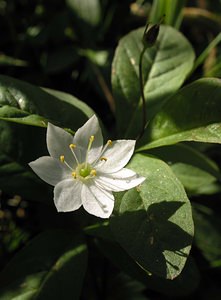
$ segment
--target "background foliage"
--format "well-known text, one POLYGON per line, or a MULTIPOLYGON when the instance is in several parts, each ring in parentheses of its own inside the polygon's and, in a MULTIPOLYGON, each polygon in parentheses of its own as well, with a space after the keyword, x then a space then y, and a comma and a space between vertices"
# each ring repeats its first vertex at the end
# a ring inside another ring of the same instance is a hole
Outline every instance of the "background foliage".
POLYGON ((220 284, 221 268, 221 191, 220 186, 221 100, 221 35, 221 1, 161 0, 150 1, 114 0, 33 0, 0 0, 1 33, 0 48, 0 185, 0 299, 156 299, 219 299, 221 292, 220 284), (34 175, 27 164, 38 157, 46 154, 45 136, 47 121, 74 131, 96 112, 102 123, 104 135, 109 138, 136 138, 142 129, 142 109, 139 84, 139 58, 143 47, 142 37, 146 21, 157 22, 165 15, 156 44, 145 52, 142 66, 148 125, 137 145, 137 151, 128 166, 148 179, 141 187, 117 194, 114 216, 104 222, 87 214, 82 210, 72 213, 58 214, 53 206, 52 190, 34 175))

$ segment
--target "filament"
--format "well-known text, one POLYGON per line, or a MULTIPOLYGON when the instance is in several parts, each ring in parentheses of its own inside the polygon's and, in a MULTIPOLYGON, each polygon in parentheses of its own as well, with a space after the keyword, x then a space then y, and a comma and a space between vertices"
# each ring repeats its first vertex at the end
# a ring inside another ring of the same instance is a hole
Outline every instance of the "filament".
POLYGON ((70 144, 69 147, 78 165, 79 165, 79 162, 77 157, 74 151, 74 150, 76 147, 76 145, 74 144, 70 144))

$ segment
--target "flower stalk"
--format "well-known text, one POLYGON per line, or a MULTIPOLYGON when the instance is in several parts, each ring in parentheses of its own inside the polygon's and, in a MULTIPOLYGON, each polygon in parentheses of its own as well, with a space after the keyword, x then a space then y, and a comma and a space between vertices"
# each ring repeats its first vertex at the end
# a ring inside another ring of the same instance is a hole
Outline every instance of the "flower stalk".
POLYGON ((149 29, 149 24, 147 23, 144 31, 142 40, 143 46, 139 59, 139 77, 140 89, 142 105, 142 127, 141 131, 136 140, 139 140, 142 136, 145 130, 147 123, 146 104, 146 102, 144 92, 144 87, 143 72, 142 68, 143 64, 143 60, 144 54, 147 48, 150 48, 155 45, 157 38, 159 33, 160 25, 163 21, 164 17, 163 15, 159 23, 152 25, 149 29))

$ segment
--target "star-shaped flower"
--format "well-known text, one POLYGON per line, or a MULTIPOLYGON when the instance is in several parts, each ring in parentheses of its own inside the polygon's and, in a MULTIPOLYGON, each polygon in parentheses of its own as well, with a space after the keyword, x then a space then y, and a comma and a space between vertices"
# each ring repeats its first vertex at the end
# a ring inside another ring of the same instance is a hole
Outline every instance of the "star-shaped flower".
POLYGON ((41 157, 29 164, 36 174, 46 182, 54 187, 54 202, 56 207, 59 212, 64 212, 77 210, 83 205, 84 209, 89 213, 102 218, 107 218, 111 215, 114 205, 114 197, 112 192, 116 192, 130 189, 142 183, 145 179, 131 170, 124 168, 130 159, 134 151, 135 144, 135 140, 118 140, 114 141, 108 140, 105 146, 103 146, 103 138, 97 117, 94 115, 80 128, 77 131, 74 136, 62 129, 49 123, 47 130, 47 146, 50 156, 41 157))

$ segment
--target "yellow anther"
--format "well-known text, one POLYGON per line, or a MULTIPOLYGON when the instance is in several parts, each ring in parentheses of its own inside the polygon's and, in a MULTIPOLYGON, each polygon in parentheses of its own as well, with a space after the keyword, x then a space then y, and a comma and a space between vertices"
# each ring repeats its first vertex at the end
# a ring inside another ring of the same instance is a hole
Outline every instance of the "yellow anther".
POLYGON ((65 160, 64 155, 62 155, 60 156, 60 160, 63 164, 65 160))
POLYGON ((71 176, 72 175, 76 180, 76 172, 72 172, 71 176))
POLYGON ((92 137, 91 135, 89 140, 91 144, 93 142, 95 138, 93 134, 92 137))
POLYGON ((90 173, 90 175, 95 176, 96 176, 96 170, 94 169, 92 169, 90 173))
POLYGON ((108 146, 112 145, 112 140, 108 140, 107 143, 107 145, 110 145, 108 146))
POLYGON ((101 157, 100 160, 103 161, 107 161, 107 158, 105 157, 101 157))
POLYGON ((70 149, 72 149, 76 148, 76 145, 75 144, 71 144, 69 145, 70 149))

